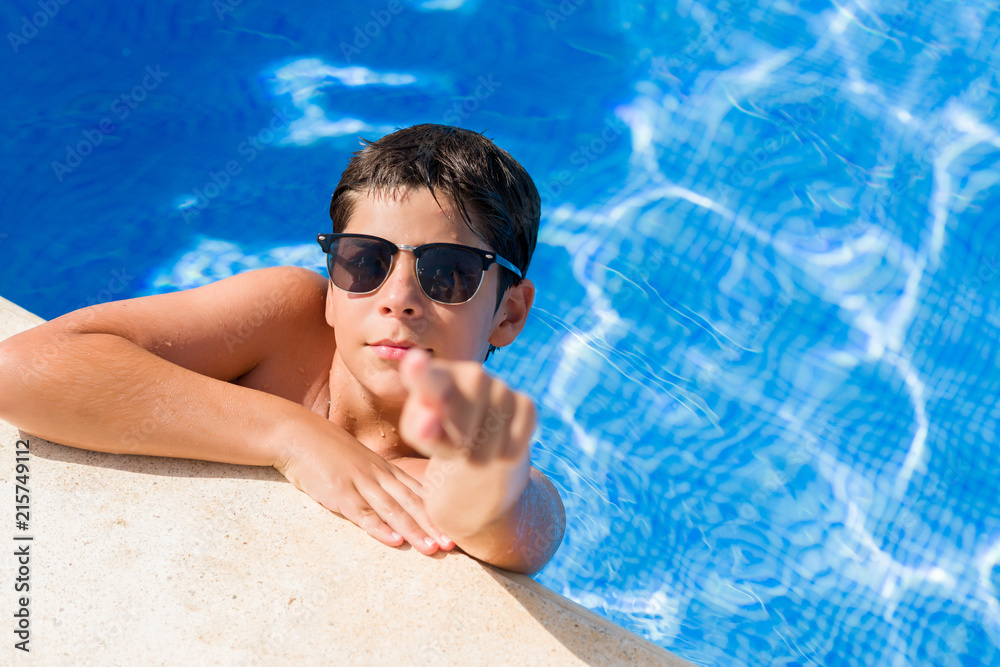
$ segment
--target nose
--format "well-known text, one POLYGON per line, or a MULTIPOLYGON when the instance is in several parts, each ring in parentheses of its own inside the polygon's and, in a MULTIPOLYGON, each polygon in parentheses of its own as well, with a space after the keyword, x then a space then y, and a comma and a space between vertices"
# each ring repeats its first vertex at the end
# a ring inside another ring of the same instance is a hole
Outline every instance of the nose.
POLYGON ((376 293, 377 303, 380 314, 412 318, 422 316, 425 306, 425 297, 417 281, 415 266, 416 259, 413 253, 401 250, 393 257, 393 264, 385 281, 376 293))

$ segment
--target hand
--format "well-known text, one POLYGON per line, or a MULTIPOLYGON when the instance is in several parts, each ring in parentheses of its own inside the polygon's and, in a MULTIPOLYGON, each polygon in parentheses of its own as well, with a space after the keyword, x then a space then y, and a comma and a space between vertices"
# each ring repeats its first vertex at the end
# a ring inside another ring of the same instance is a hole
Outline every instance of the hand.
MULTIPOLYGON (((341 429, 333 439, 309 433, 288 438, 286 447, 274 466, 296 487, 330 510, 339 513, 385 544, 396 547, 406 541, 428 556, 440 549, 448 550, 454 548, 455 544, 432 525, 425 508, 419 481, 366 447, 341 429)), ((339 428, 326 421, 328 427, 339 428)))
POLYGON ((407 353, 400 365, 401 379, 409 392, 400 419, 400 435, 406 443, 428 458, 451 459, 461 458, 473 464, 484 465, 493 461, 515 463, 528 456, 530 441, 536 422, 535 404, 528 396, 512 390, 503 382, 488 375, 479 363, 433 360, 426 351, 415 349, 407 353))

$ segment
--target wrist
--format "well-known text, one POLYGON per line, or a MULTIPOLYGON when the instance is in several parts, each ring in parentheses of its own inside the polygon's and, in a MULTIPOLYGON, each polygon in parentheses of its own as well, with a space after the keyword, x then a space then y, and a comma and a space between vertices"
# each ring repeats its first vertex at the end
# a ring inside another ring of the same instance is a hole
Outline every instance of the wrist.
POLYGON ((473 464, 464 459, 431 457, 426 470, 424 485, 425 506, 429 517, 436 527, 453 538, 473 535, 506 516, 514 507, 527 487, 530 475, 530 457, 526 451, 523 457, 514 461, 495 459, 485 464, 473 464))
POLYGON ((329 437, 329 433, 323 433, 323 426, 333 426, 318 415, 307 412, 302 414, 280 415, 268 437, 268 452, 272 462, 272 466, 287 477, 287 472, 291 464, 308 456, 311 447, 329 437))

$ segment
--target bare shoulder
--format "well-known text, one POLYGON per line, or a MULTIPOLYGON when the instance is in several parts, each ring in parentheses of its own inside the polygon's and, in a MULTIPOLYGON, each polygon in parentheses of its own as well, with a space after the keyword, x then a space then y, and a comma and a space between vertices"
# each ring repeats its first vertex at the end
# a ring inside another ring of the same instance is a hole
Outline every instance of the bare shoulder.
POLYGON ((326 286, 327 280, 316 272, 299 267, 272 267, 249 271, 196 289, 176 293, 195 295, 207 301, 228 301, 230 297, 238 298, 249 297, 255 302, 257 311, 268 309, 293 313, 307 312, 319 302, 325 303, 326 286))
POLYGON ((100 304, 66 314, 32 330, 31 336, 52 337, 75 334, 109 334, 119 336, 169 361, 202 374, 229 381, 248 373, 267 359, 281 353, 293 341, 309 341, 333 331, 325 323, 326 279, 313 271, 296 267, 274 267, 251 271, 193 289, 100 304))

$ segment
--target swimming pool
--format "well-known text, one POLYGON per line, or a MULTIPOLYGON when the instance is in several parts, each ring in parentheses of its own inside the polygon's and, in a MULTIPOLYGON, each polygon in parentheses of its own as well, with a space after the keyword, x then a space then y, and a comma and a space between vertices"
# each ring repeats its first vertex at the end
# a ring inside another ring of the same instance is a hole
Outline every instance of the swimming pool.
POLYGON ((48 319, 91 302, 189 287, 259 266, 296 263, 323 271, 315 234, 328 228, 327 200, 357 139, 418 122, 445 122, 485 131, 533 173, 545 203, 539 246, 528 275, 540 288, 532 321, 519 341, 490 360, 489 368, 538 400, 541 420, 534 462, 558 485, 570 518, 565 542, 538 581, 688 659, 706 665, 1000 664, 1000 513, 995 481, 1000 385, 1000 239, 988 217, 1000 201, 998 90, 1000 15, 992 4, 930 1, 855 3, 736 1, 732 3, 522 2, 496 6, 459 0, 353 3, 349 8, 299 2, 294 9, 230 0, 193 6, 71 0, 49 16, 31 2, 7 3, 0 16, 10 32, 3 97, 10 101, 2 152, 7 179, 0 221, 0 294, 48 319))

